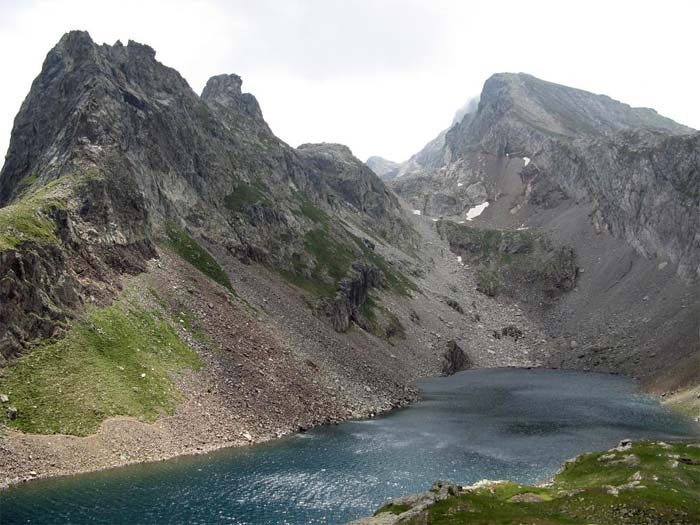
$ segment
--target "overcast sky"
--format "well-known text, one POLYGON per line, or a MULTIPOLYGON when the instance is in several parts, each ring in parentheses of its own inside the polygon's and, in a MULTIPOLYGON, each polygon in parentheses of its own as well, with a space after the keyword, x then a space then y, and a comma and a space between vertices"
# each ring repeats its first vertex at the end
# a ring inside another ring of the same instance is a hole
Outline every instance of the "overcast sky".
POLYGON ((235 72, 243 77, 243 89, 257 96, 266 119, 277 136, 294 146, 307 142, 342 142, 364 161, 371 154, 404 161, 450 123, 456 110, 480 91, 485 79, 496 71, 527 72, 544 79, 606 94, 635 106, 648 106, 686 125, 700 129, 700 70, 698 66, 700 1, 535 1, 249 0, 245 1, 67 0, 0 0, 0 152, 6 152, 13 120, 49 49, 70 29, 86 29, 97 43, 134 40, 153 46, 161 62, 178 70, 199 94, 210 75, 235 72))

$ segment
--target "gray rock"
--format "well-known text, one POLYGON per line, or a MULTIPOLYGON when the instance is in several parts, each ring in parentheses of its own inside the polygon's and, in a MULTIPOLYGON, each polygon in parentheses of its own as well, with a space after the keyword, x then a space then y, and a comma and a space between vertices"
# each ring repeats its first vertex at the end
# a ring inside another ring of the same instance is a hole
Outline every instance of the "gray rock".
POLYGON ((452 375, 461 370, 463 370, 471 367, 471 363, 469 358, 455 340, 449 340, 446 344, 446 349, 443 360, 442 374, 446 376, 452 375))
MULTIPOLYGON (((64 175, 87 177, 85 184, 67 185, 62 191, 69 204, 46 211, 56 226, 57 244, 36 246, 29 242, 0 253, 0 275, 11 277, 0 282, 0 302, 9 306, 0 325, 0 354, 6 359, 17 355, 33 341, 50 336, 78 303, 86 285, 75 276, 86 268, 94 268, 96 278, 108 281, 121 272, 139 273, 156 254, 155 245, 162 236, 166 221, 249 263, 258 262, 306 279, 327 279, 317 270, 320 263, 308 254, 304 236, 321 225, 329 240, 348 248, 362 261, 364 253, 340 221, 330 221, 333 212, 354 213, 354 221, 367 231, 382 231, 387 238, 408 239, 414 235, 403 216, 396 196, 387 190, 383 182, 345 146, 334 144, 305 145, 295 150, 278 139, 267 126, 255 97, 242 91, 242 79, 236 75, 212 76, 199 97, 176 71, 156 61, 154 49, 136 42, 96 45, 85 31, 73 31, 64 35, 48 56, 16 118, 5 163, 0 174, 0 207, 21 197, 24 192, 42 187, 64 175)), ((356 303, 339 322, 339 327, 356 315, 356 303)))

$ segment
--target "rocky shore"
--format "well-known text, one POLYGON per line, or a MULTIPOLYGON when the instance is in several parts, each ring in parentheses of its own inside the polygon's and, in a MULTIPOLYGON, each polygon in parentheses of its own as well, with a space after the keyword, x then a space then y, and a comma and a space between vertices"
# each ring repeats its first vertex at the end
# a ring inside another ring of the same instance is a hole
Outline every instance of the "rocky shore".
POLYGON ((390 500, 372 516, 352 521, 349 525, 372 525, 466 523, 480 524, 505 523, 594 523, 615 525, 630 524, 694 524, 700 519, 699 488, 694 481, 700 461, 700 443, 633 442, 624 439, 618 446, 606 451, 581 455, 565 463, 560 471, 550 481, 534 486, 522 485, 508 481, 483 480, 469 486, 461 487, 446 481, 435 482, 429 491, 390 500))

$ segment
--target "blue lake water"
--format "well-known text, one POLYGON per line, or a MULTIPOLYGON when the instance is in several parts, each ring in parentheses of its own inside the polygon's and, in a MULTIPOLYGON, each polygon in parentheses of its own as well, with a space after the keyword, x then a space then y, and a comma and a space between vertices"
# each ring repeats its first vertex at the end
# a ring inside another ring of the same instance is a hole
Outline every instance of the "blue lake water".
POLYGON ((618 376, 565 371, 498 369, 463 372, 448 378, 438 378, 420 382, 424 400, 384 417, 327 427, 258 446, 218 451, 210 454, 71 477, 37 481, 0 493, 0 523, 7 525, 16 523, 175 524, 183 523, 280 524, 339 524, 375 511, 387 498, 424 490, 436 479, 449 479, 465 485, 485 478, 537 482, 554 474, 563 461, 585 451, 608 448, 624 438, 649 438, 669 440, 699 436, 697 424, 666 411, 652 398, 640 395, 634 382, 618 376))

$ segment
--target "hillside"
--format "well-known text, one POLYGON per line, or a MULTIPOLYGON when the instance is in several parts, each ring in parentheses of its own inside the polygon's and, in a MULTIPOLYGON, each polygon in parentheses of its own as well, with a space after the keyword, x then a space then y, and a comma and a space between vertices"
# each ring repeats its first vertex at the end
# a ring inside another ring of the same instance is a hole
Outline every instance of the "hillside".
POLYGON ((80 472, 267 440, 314 426, 383 412, 414 400, 416 378, 454 372, 466 366, 534 366, 546 352, 539 325, 524 321, 519 307, 482 296, 470 281, 453 282, 461 267, 432 227, 405 211, 396 195, 344 145, 308 144, 295 149, 280 141, 269 128, 253 95, 242 92, 242 80, 236 75, 215 75, 198 97, 176 71, 156 61, 154 49, 139 43, 96 45, 86 32, 68 32, 49 54, 16 118, 8 154, 0 176, 0 346, 3 402, 0 466, 3 485, 28 478, 80 472), (518 324, 525 337, 493 341, 492 331, 518 324))
MULTIPOLYGON (((470 221, 468 226, 484 232, 513 231, 548 232, 555 243, 572 248, 576 261, 575 284, 555 302, 545 302, 524 292, 518 294, 529 313, 544 323, 549 336, 560 346, 547 363, 551 366, 621 372, 642 379, 649 389, 662 390, 695 383, 700 374, 697 328, 700 315, 697 282, 700 269, 700 243, 696 234, 700 226, 700 134, 645 108, 634 108, 607 97, 544 81, 525 74, 495 74, 485 82, 478 105, 398 169, 402 175, 390 181, 389 186, 424 216, 466 223, 465 215, 471 208, 489 202, 482 214, 470 221)), ((467 257, 462 248, 451 242, 456 254, 467 257)))
POLYGON ((16 118, 7 157, 0 173, 0 427, 0 485, 35 477, 67 474, 263 441, 350 418, 371 417, 416 399, 415 380, 471 367, 542 366, 611 371, 641 378, 648 390, 667 391, 697 385, 698 168, 699 135, 652 112, 524 75, 494 75, 485 85, 478 107, 468 105, 453 124, 407 163, 396 165, 375 159, 374 168, 392 181, 385 182, 344 145, 325 143, 290 147, 272 133, 254 96, 242 91, 242 79, 234 74, 213 76, 199 96, 176 71, 156 61, 154 49, 139 43, 96 45, 85 31, 68 32, 49 53, 16 118), (486 200, 490 206, 466 225, 465 212, 486 200))

